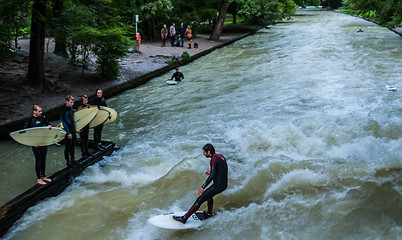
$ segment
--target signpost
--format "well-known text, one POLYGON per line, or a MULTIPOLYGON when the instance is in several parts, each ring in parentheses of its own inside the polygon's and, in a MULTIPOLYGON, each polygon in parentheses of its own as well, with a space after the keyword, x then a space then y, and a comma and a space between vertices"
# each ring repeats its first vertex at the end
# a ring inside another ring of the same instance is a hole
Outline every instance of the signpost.
POLYGON ((138 32, 137 29, 137 23, 139 20, 139 15, 135 15, 136 31, 136 34, 138 32))

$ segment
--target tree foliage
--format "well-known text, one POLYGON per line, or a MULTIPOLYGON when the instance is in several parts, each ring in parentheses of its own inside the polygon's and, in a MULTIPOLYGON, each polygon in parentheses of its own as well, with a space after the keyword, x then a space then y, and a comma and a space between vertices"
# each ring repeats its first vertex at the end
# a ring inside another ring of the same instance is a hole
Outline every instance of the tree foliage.
POLYGON ((296 12, 297 8, 296 3, 292 0, 239 0, 231 0, 237 3, 238 15, 246 19, 247 23, 254 24, 263 25, 270 24, 278 20, 288 17, 296 12))
POLYGON ((16 51, 10 51, 10 47, 11 48, 17 49, 17 38, 28 35, 30 30, 29 21, 30 10, 29 9, 29 1, 21 0, 18 1, 0 0, 0 62, 2 62, 13 55, 16 51), (11 44, 13 40, 14 44, 11 44))
POLYGON ((390 27, 394 27, 400 25, 402 18, 402 0, 373 0, 367 1, 369 0, 343 0, 343 4, 348 12, 365 18, 369 18, 382 24, 390 27))
POLYGON ((304 7, 309 6, 320 6, 322 4, 323 0, 293 0, 295 3, 297 5, 304 8, 304 7))

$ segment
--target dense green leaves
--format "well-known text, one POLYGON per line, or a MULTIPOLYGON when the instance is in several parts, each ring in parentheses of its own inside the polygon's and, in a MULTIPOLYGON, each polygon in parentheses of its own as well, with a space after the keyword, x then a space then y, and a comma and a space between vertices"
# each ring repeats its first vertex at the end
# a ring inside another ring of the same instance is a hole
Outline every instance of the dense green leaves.
POLYGON ((362 17, 371 19, 377 21, 381 24, 386 25, 390 27, 394 27, 399 25, 402 20, 402 0, 343 0, 343 5, 344 3, 345 8, 349 13, 357 15, 362 17))
POLYGON ((29 35, 30 28, 28 18, 30 14, 29 7, 29 2, 23 0, 15 1, 4 0, 0 0, 0 62, 3 61, 15 53, 9 49, 12 48, 17 48, 17 39, 20 37, 29 35), (11 40, 15 43, 13 45, 11 40))
POLYGON ((295 4, 301 7, 312 6, 320 6, 322 4, 323 0, 292 0, 296 3, 295 4))
POLYGON ((269 24, 282 19, 288 17, 296 12, 297 7, 293 0, 239 0, 231 0, 235 2, 238 10, 238 15, 246 19, 247 22, 253 24, 264 25, 269 24))

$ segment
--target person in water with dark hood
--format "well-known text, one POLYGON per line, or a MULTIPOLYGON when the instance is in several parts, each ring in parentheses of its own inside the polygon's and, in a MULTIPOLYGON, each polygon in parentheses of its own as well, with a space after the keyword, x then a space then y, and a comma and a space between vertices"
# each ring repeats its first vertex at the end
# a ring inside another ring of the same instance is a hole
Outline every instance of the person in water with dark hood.
POLYGON ((184 77, 183 73, 179 71, 179 67, 176 67, 176 72, 172 75, 171 80, 180 81, 184 79, 184 77))
POLYGON ((215 153, 215 149, 212 144, 208 143, 203 148, 203 155, 208 158, 211 158, 210 163, 210 169, 205 173, 208 177, 204 184, 199 188, 198 193, 198 197, 192 207, 188 211, 185 215, 181 216, 173 216, 173 219, 182 223, 185 224, 188 218, 199 209, 202 204, 207 200, 208 207, 208 211, 203 213, 206 219, 212 216, 213 204, 213 197, 218 194, 226 190, 228 181, 228 169, 227 162, 224 156, 220 154, 215 153), (212 181, 213 183, 209 188, 205 189, 212 181))

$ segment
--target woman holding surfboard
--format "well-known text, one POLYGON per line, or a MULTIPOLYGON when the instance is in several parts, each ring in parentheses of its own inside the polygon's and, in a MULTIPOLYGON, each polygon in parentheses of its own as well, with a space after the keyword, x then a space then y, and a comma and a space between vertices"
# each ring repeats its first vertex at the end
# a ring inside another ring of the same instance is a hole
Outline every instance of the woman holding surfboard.
MULTIPOLYGON (((101 143, 101 138, 103 127, 103 125, 101 125, 94 128, 94 137, 95 149, 99 151, 104 150, 105 148, 101 143)), ((103 92, 101 89, 97 89, 96 92, 96 97, 91 103, 91 105, 97 105, 98 107, 103 106, 107 107, 107 105, 105 100, 103 97, 103 92)))
MULTIPOLYGON (((45 177, 46 161, 47 150, 47 146, 41 146, 37 145, 32 147, 33 152, 35 157, 35 169, 37 177, 37 183, 41 185, 46 185, 46 182, 51 182, 51 179, 45 177)), ((52 125, 50 123, 42 114, 42 109, 39 105, 34 105, 33 108, 33 115, 27 119, 25 126, 25 128, 29 128, 46 126, 50 129, 52 129, 52 125)))

